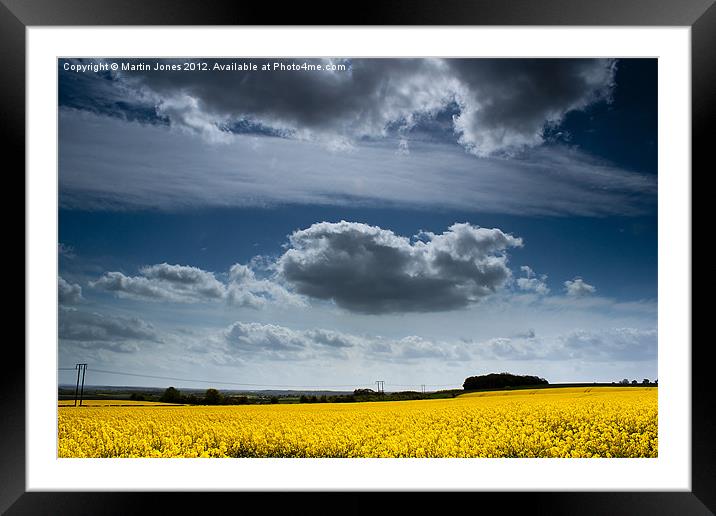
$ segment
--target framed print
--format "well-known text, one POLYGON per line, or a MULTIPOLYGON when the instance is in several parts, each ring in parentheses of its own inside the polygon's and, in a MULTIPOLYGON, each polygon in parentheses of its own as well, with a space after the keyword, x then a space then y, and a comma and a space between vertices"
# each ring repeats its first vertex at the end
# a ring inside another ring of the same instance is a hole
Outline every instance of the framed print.
POLYGON ((89 9, 79 3, 5 2, 2 13, 5 139, 24 164, 26 201, 25 351, 4 394, 2 508, 12 515, 83 504, 97 511, 135 512, 144 491, 314 492, 457 491, 498 499, 518 493, 524 505, 542 504, 557 514, 571 514, 575 505, 600 513, 707 513, 714 508, 713 444, 706 352, 691 336, 691 177, 705 156, 707 124, 713 119, 714 9, 711 3, 626 2, 621 12, 552 1, 535 6, 411 3, 368 6, 348 26, 292 13, 182 3, 168 19, 158 3, 135 11, 111 2, 89 9))

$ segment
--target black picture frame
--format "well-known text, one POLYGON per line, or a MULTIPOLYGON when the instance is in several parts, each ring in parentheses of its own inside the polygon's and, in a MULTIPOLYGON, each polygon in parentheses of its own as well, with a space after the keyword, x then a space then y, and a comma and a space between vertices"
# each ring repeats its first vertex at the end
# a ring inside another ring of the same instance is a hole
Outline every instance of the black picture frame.
MULTIPOLYGON (((709 148, 713 145, 707 133, 716 119, 714 100, 716 68, 716 7, 713 0, 490 0, 468 1, 389 0, 356 4, 350 17, 339 16, 336 9, 317 1, 311 4, 287 3, 279 8, 270 3, 204 2, 181 0, 0 0, 0 109, 5 175, 19 178, 25 164, 25 30, 28 26, 145 25, 450 25, 687 26, 691 28, 692 112, 692 180, 697 170, 703 175, 710 171, 709 148), (9 168, 10 156, 15 165, 9 168)), ((462 495, 455 499, 487 508, 490 501, 511 509, 548 514, 713 514, 716 509, 716 467, 714 439, 716 432, 709 354, 710 342, 691 340, 692 366, 692 486, 691 492, 573 492, 469 493, 469 500, 462 495)), ((149 497, 166 511, 186 512, 189 493, 90 492, 25 492, 25 355, 18 345, 5 345, 6 364, 0 393, 2 438, 0 442, 0 510, 9 514, 133 514, 152 511, 149 497)), ((264 504, 268 493, 201 493, 202 498, 213 497, 212 504, 232 506, 236 497, 241 497, 241 507, 249 507, 253 501, 264 504)), ((375 510, 371 493, 342 493, 340 512, 363 512, 375 510)), ((306 493, 271 493, 271 506, 290 501, 296 511, 306 493)), ((403 511, 411 511, 425 503, 421 493, 410 493, 401 500, 403 511)), ((328 503, 297 512, 334 512, 328 503)))

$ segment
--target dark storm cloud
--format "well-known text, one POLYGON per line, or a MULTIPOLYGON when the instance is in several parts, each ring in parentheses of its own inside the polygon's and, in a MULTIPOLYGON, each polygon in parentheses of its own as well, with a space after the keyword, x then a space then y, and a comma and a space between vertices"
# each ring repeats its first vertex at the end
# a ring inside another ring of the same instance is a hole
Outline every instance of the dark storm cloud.
POLYGON ((96 73, 78 73, 64 70, 65 63, 72 65, 90 64, 102 60, 82 59, 58 60, 58 101, 60 106, 106 115, 128 121, 136 121, 154 124, 166 125, 170 122, 166 117, 162 117, 158 114, 153 100, 144 98, 136 90, 126 88, 112 71, 103 71, 96 73))
MULTIPOLYGON (((267 60, 247 60, 258 65, 280 63, 338 64, 347 66, 345 71, 294 71, 174 72, 145 70, 117 72, 107 77, 101 75, 89 83, 86 74, 80 79, 61 71, 60 100, 62 105, 109 113, 119 112, 127 119, 150 120, 186 127, 213 140, 221 141, 222 132, 237 130, 305 139, 318 139, 340 147, 361 138, 380 138, 390 133, 404 134, 417 126, 430 127, 433 121, 457 110, 451 124, 457 140, 469 151, 480 156, 505 153, 541 144, 545 128, 559 123, 567 112, 582 109, 596 102, 609 99, 613 86, 615 65, 613 60, 586 59, 321 59, 267 60)), ((215 62, 226 64, 234 60, 205 60, 211 68, 215 62)), ((156 60, 127 60, 153 66, 156 60)))
POLYGON ((481 228, 467 224, 453 224, 444 234, 421 233, 415 241, 396 235, 391 231, 359 223, 341 221, 337 223, 321 222, 293 233, 290 237, 291 248, 276 262, 279 275, 299 293, 314 298, 334 301, 339 306, 354 312, 377 314, 381 313, 442 311, 463 308, 494 292, 505 283, 511 275, 504 252, 509 247, 522 245, 521 239, 505 234, 501 230, 481 228))
POLYGON ((478 154, 490 154, 496 151, 537 145, 542 143, 544 126, 559 124, 568 111, 583 109, 593 103, 609 99, 614 85, 615 62, 611 60, 579 59, 489 59, 471 60, 459 59, 450 61, 450 65, 463 87, 457 98, 462 111, 455 120, 455 127, 460 136, 461 143, 478 154))
POLYGON ((332 72, 292 71, 215 73, 192 72, 175 74, 149 71, 129 72, 120 76, 129 83, 159 97, 161 110, 174 119, 181 119, 192 108, 210 115, 213 120, 244 119, 259 121, 267 126, 299 131, 306 129, 321 132, 335 132, 374 135, 383 131, 386 125, 417 112, 422 112, 441 107, 450 94, 449 90, 440 88, 444 81, 431 85, 427 79, 436 77, 445 68, 437 61, 428 59, 394 60, 371 59, 347 60, 314 59, 298 60, 252 59, 247 60, 260 66, 275 63, 344 64, 349 70, 332 72), (196 106, 183 105, 179 98, 195 98, 196 106), (168 99, 175 99, 164 106, 168 99))

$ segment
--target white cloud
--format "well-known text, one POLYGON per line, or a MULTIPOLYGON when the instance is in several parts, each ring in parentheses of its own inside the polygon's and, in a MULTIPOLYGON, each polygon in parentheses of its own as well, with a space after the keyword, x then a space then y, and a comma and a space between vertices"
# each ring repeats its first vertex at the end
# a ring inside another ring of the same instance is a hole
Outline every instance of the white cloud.
POLYGON ((626 327, 574 330, 549 336, 537 335, 534 331, 508 337, 496 337, 475 341, 471 340, 433 339, 417 335, 409 335, 402 337, 388 337, 375 334, 357 334, 325 329, 295 329, 280 325, 254 322, 235 322, 192 348, 196 352, 211 355, 213 361, 224 364, 272 361, 311 361, 329 357, 337 363, 350 362, 365 364, 371 362, 412 363, 425 362, 443 365, 447 363, 479 364, 483 360, 491 360, 517 362, 524 361, 565 362, 575 361, 600 363, 609 362, 634 362, 655 360, 657 350, 657 330, 626 327))
POLYGON ((558 355, 561 359, 569 358, 579 358, 597 361, 620 361, 653 359, 657 358, 657 329, 645 330, 630 328, 614 328, 598 332, 578 330, 568 333, 560 338, 560 345, 557 349, 558 355))
POLYGON ((104 349, 117 352, 134 352, 139 350, 142 343, 158 343, 162 341, 158 333, 152 325, 137 317, 124 317, 83 311, 72 308, 59 307, 58 334, 62 346, 71 346, 92 349, 104 349))
POLYGON ((76 257, 73 247, 69 245, 61 243, 58 243, 58 251, 59 255, 66 258, 71 259, 76 257))
POLYGON ((589 362, 642 361, 657 359, 657 331, 653 329, 627 328, 576 330, 550 337, 541 337, 533 334, 522 336, 492 338, 474 344, 473 351, 483 357, 501 360, 533 360, 564 361, 577 360, 589 362))
POLYGON ((214 273, 191 266, 163 263, 139 268, 140 276, 127 276, 120 272, 114 271, 107 272, 97 280, 90 282, 90 286, 114 293, 118 296, 151 301, 167 301, 185 303, 225 302, 233 306, 241 307, 258 308, 271 304, 299 307, 307 306, 304 300, 270 279, 258 279, 252 269, 246 265, 236 264, 230 268, 227 282, 219 281, 214 273))
POLYGON ((394 339, 373 335, 355 335, 334 330, 320 329, 297 330, 273 324, 236 322, 220 332, 217 337, 207 340, 205 344, 205 352, 212 353, 214 358, 219 358, 219 362, 231 363, 237 361, 247 362, 271 360, 318 360, 327 356, 344 361, 361 361, 396 362, 414 361, 424 359, 440 359, 456 361, 469 359, 462 343, 444 343, 431 341, 415 335, 394 339))
POLYGON ((226 298, 230 304, 255 308, 259 308, 268 304, 273 303, 285 306, 304 307, 308 305, 301 296, 296 295, 274 281, 269 279, 257 279, 254 272, 248 265, 236 264, 231 267, 229 274, 229 282, 226 288, 226 298))
POLYGON ((184 93, 179 93, 176 95, 162 100, 157 107, 157 115, 169 118, 178 127, 189 131, 197 133, 206 139, 209 143, 216 144, 225 144, 231 142, 231 135, 226 131, 221 129, 221 121, 202 111, 199 105, 199 100, 184 93))
POLYGON ((471 357, 463 343, 438 342, 417 336, 408 336, 397 340, 383 339, 376 339, 368 344, 368 357, 378 361, 401 361, 428 360, 439 360, 448 362, 469 361, 471 357))
POLYGON ((245 361, 262 360, 309 360, 325 355, 347 358, 344 350, 361 344, 359 338, 336 331, 320 329, 304 330, 295 330, 280 325, 268 324, 236 322, 221 332, 218 339, 219 347, 225 352, 224 361, 231 362, 238 359, 245 361))
POLYGON ((163 263, 141 268, 139 272, 141 276, 127 276, 120 272, 112 271, 106 273, 96 281, 90 282, 90 286, 112 292, 121 297, 159 301, 192 302, 210 301, 222 299, 225 293, 225 287, 215 278, 213 274, 194 267, 163 263))
POLYGON ((581 215, 638 214, 652 211, 656 197, 655 177, 627 172, 577 150, 558 146, 535 149, 517 159, 479 159, 444 143, 410 142, 410 154, 397 154, 393 142, 358 142, 351 153, 332 153, 311 142, 258 136, 263 146, 256 148, 256 135, 230 135, 228 144, 209 149, 203 140, 183 131, 63 109, 60 113, 60 206, 70 208, 113 210, 145 208, 175 210, 198 206, 226 207, 269 206, 290 203, 308 205, 408 206, 426 209, 453 209, 471 212, 552 215, 581 215))
POLYGON ((162 286, 169 293, 167 297, 180 299, 186 296, 190 298, 221 299, 225 293, 225 286, 216 279, 213 273, 189 266, 173 265, 163 263, 140 268, 140 273, 148 280, 162 286))
POLYGON ((517 279, 516 283, 519 289, 527 291, 532 291, 540 295, 546 295, 551 291, 546 285, 547 275, 542 275, 537 277, 533 270, 528 266, 521 266, 520 270, 524 273, 525 276, 517 279))
POLYGON ((78 284, 71 284, 59 276, 58 279, 58 302, 62 305, 76 304, 82 300, 82 287, 78 284))
POLYGON ((565 289, 568 296, 577 298, 581 297, 588 296, 596 292, 596 288, 591 285, 586 283, 582 278, 577 277, 572 280, 568 280, 564 282, 565 289))

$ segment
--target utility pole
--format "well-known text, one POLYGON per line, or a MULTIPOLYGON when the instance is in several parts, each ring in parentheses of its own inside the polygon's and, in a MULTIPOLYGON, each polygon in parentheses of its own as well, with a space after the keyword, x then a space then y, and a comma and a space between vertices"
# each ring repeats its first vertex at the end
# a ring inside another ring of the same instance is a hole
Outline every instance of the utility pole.
POLYGON ((79 387, 80 373, 79 364, 76 364, 77 375, 77 379, 75 392, 74 401, 74 405, 72 406, 77 406, 78 391, 79 387))
POLYGON ((79 387, 80 389, 80 370, 82 373, 82 378, 81 389, 79 394, 80 406, 82 406, 83 396, 83 391, 85 376, 85 372, 87 367, 87 363, 77 363, 76 368, 78 373, 77 377, 77 381, 75 393, 74 406, 77 406, 78 392, 79 387))
POLYGON ((384 393, 384 381, 376 381, 378 392, 382 394, 384 393))
POLYGON ((426 388, 425 384, 423 384, 421 385, 422 391, 422 393, 425 394, 425 386, 426 388))

